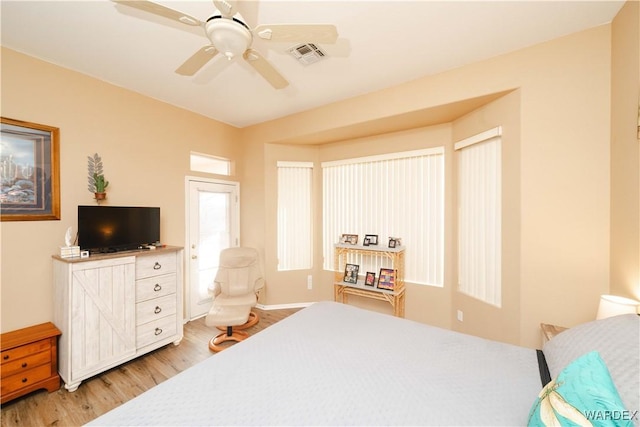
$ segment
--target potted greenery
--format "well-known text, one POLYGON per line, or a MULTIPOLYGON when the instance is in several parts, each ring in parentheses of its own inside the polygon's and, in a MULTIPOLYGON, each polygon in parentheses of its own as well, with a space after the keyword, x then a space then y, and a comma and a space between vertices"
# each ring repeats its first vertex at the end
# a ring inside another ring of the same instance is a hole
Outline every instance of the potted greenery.
POLYGON ((106 180, 104 176, 102 160, 98 153, 96 153, 92 156, 88 156, 88 190, 94 194, 96 200, 104 200, 106 197, 106 188, 110 182, 106 180))

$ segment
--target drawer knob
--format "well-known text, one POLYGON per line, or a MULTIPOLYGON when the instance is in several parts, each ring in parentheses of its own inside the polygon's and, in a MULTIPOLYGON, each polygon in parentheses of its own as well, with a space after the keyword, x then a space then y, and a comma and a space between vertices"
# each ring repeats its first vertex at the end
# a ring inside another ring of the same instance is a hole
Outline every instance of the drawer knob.
POLYGON ((154 313, 157 314, 161 312, 162 311, 161 307, 157 306, 156 306, 154 310, 154 313))
POLYGON ((162 268, 161 264, 157 262, 155 262, 155 265, 153 267, 154 270, 158 270, 162 268))
POLYGON ((25 362, 23 362, 21 366, 22 368, 26 368, 27 367, 27 363, 25 362))
POLYGON ((8 360, 10 357, 8 354, 3 356, 3 360, 8 360))
POLYGON ((158 284, 155 284, 154 288, 152 289, 156 292, 160 291, 162 288, 162 286, 158 284))
POLYGON ((161 328, 156 328, 155 330, 155 334, 156 336, 160 335, 163 331, 161 328))
POLYGON ((21 380, 23 384, 24 383, 25 383, 29 380, 26 378, 24 378, 21 380))

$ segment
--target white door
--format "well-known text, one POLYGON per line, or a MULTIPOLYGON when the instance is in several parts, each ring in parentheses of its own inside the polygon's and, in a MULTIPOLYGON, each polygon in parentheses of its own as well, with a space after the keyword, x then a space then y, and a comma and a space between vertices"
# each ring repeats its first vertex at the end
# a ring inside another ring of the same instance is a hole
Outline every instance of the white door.
POLYGON ((210 309, 212 302, 208 289, 212 284, 217 272, 220 253, 223 249, 239 245, 239 184, 234 182, 210 181, 193 178, 188 178, 188 211, 187 254, 188 266, 187 288, 188 296, 187 318, 191 320, 205 315, 210 309))

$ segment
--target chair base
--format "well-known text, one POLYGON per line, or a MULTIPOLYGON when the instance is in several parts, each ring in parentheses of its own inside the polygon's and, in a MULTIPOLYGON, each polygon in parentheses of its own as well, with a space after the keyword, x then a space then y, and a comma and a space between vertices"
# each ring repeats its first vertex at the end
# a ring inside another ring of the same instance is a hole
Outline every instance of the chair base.
MULTIPOLYGON (((259 322, 259 317, 257 313, 252 310, 250 313, 249 318, 244 324, 236 326, 234 326, 234 330, 244 330, 251 327, 255 325, 259 322)), ((217 329, 224 331, 226 330, 226 326, 217 326, 217 329)))
POLYGON ((248 338, 249 334, 244 331, 236 331, 234 329, 230 335, 226 332, 219 334, 215 337, 210 340, 208 345, 210 350, 214 352, 219 352, 229 347, 230 345, 221 346, 224 343, 230 341, 239 342, 247 338, 248 338))

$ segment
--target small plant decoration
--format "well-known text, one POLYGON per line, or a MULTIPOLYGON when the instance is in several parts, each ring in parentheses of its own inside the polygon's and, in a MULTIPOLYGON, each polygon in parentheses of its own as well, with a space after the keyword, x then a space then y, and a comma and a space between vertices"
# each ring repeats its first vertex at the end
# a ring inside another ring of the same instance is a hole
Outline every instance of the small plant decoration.
POLYGON ((102 160, 98 153, 96 153, 92 156, 88 156, 88 190, 92 193, 94 193, 97 200, 101 200, 105 198, 105 192, 110 181, 106 181, 104 176, 102 160))

